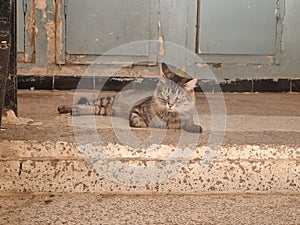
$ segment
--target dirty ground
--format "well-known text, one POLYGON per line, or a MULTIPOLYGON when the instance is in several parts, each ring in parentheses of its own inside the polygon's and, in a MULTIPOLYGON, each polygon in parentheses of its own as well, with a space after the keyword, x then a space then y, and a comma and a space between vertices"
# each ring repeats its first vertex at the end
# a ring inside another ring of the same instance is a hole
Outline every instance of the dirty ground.
POLYGON ((106 195, 87 193, 75 194, 0 194, 0 224, 22 225, 43 224, 85 224, 184 224, 258 224, 262 225, 267 224, 300 224, 300 195, 292 194, 221 194, 199 195, 162 195, 142 196, 106 195))
MULTIPOLYGON (((227 115, 226 128, 223 144, 277 144, 300 145, 300 94, 294 93, 283 93, 279 94, 265 93, 247 93, 245 94, 224 94, 226 109, 226 113, 221 110, 215 114, 227 115)), ((13 117, 8 123, 4 121, 0 136, 0 140, 25 140, 58 141, 74 141, 74 132, 72 122, 72 117, 69 115, 59 115, 57 111, 57 106, 64 104, 73 104, 74 91, 37 91, 21 90, 18 94, 19 117, 22 117, 18 122, 13 117)), ((198 92, 197 97, 196 105, 200 120, 200 124, 204 127, 204 131, 199 140, 199 144, 206 144, 210 135, 211 123, 210 108, 205 95, 198 92)), ((95 119, 97 124, 97 131, 103 143, 119 143, 120 141, 116 136, 112 127, 111 118, 100 116, 95 119)), ((178 131, 173 131, 169 130, 163 144, 172 144, 174 141, 174 135, 178 135, 178 131)), ((148 137, 149 133, 146 129, 132 129, 135 134, 142 138, 148 137)), ((211 94, 214 105, 223 100, 211 94)), ((105 95, 116 94, 106 92, 105 95)))
MULTIPOLYGON (((102 195, 98 193, 28 193, 0 192, 0 224, 300 224, 300 200, 299 191, 289 192, 237 193, 227 194, 226 192, 217 194, 181 195, 102 195)), ((300 95, 293 93, 276 94, 264 93, 253 93, 251 94, 225 94, 227 122, 223 145, 241 144, 246 145, 271 145, 300 146, 300 95)), ((19 98, 19 118, 15 118, 13 114, 8 114, 0 134, 0 140, 74 141, 74 132, 70 115, 58 115, 57 106, 63 104, 72 104, 74 91, 35 91, 23 90, 18 92, 19 98)), ((197 96, 197 108, 204 131, 199 140, 199 145, 207 143, 210 133, 210 109, 204 95, 200 93, 197 96)), ((104 143, 116 143, 120 142, 113 129, 109 118, 99 116, 96 120, 98 134, 104 143)), ((178 135, 178 131, 169 131, 163 142, 167 144, 174 144, 174 136, 178 135)), ((136 134, 146 137, 150 133, 145 129, 132 129, 136 134)))

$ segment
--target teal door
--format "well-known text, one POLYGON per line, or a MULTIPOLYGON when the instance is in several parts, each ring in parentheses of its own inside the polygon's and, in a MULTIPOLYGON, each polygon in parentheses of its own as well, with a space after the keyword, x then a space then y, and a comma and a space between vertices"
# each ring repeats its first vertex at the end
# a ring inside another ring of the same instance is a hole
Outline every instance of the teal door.
POLYGON ((199 48, 197 52, 207 54, 232 54, 255 55, 274 55, 276 50, 277 15, 277 8, 278 0, 211 0, 201 0, 200 9, 199 48))

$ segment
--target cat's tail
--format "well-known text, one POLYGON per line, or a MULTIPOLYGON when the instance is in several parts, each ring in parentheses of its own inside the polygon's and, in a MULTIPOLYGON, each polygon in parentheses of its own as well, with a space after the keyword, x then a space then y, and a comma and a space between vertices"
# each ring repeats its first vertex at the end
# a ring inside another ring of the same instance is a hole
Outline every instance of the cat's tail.
POLYGON ((87 99, 85 98, 81 98, 75 106, 66 106, 68 105, 59 106, 57 109, 60 114, 65 114, 69 113, 74 116, 79 115, 102 115, 111 116, 113 113, 112 107, 115 99, 114 95, 110 97, 105 97, 99 98, 95 101, 93 103, 89 103, 87 99))

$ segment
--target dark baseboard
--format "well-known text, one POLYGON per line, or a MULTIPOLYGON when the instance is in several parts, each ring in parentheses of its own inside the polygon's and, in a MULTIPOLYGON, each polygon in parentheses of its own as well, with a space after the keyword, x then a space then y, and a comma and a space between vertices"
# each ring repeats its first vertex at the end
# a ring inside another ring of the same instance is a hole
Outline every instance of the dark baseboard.
MULTIPOLYGON (((34 75, 30 76, 26 75, 18 75, 18 89, 52 90, 71 90, 79 88, 80 89, 111 91, 120 91, 124 88, 133 88, 149 90, 153 90, 157 82, 157 78, 146 78, 114 77, 95 77, 65 76, 38 76, 34 75)), ((199 80, 197 88, 195 90, 198 92, 236 92, 240 93, 245 92, 300 92, 300 79, 280 79, 276 80, 268 79, 257 79, 249 80, 243 79, 245 80, 226 81, 217 83, 213 80, 199 80)))

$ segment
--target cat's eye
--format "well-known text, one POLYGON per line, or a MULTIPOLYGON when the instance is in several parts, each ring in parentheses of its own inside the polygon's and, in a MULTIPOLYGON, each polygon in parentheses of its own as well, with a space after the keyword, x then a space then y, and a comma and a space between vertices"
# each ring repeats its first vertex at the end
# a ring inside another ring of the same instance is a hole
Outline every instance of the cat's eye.
POLYGON ((179 101, 183 100, 184 98, 184 96, 178 96, 177 99, 179 101))

